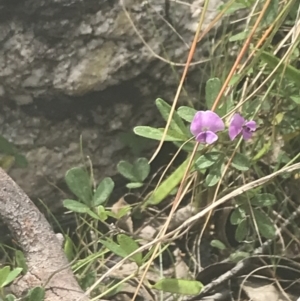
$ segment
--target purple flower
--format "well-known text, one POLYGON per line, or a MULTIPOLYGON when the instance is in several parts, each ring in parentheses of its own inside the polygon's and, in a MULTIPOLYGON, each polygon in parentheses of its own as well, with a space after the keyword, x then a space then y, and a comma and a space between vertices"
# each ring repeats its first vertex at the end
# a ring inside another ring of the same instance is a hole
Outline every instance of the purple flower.
POLYGON ((195 136, 196 140, 200 143, 209 144, 211 144, 218 140, 218 135, 217 137, 216 132, 223 130, 224 130, 225 127, 223 122, 221 118, 215 113, 211 111, 207 110, 208 111, 198 111, 195 115, 191 123, 190 129, 191 133, 195 136))
POLYGON ((249 140, 252 137, 253 133, 256 129, 256 122, 252 120, 248 121, 245 120, 240 114, 236 113, 232 118, 229 127, 229 136, 231 140, 234 140, 241 133, 245 141, 249 140))

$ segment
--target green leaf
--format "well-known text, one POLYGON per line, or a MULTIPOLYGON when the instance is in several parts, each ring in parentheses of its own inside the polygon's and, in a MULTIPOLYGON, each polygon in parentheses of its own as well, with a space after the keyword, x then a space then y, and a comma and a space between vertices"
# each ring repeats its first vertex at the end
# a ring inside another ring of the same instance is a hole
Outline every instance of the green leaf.
POLYGON ((89 209, 90 208, 86 205, 77 201, 69 199, 65 199, 63 202, 63 206, 69 210, 78 213, 87 213, 89 209))
POLYGON ((222 153, 218 152, 211 152, 203 155, 198 158, 195 163, 196 168, 200 170, 202 169, 206 169, 209 167, 213 166, 223 155, 222 153))
POLYGON ((225 250, 226 248, 225 244, 223 243, 219 240, 212 240, 210 244, 211 246, 216 248, 220 250, 225 250))
POLYGON ((67 171, 66 175, 65 176, 65 180, 69 188, 79 199, 80 200, 89 205, 92 198, 92 192, 90 178, 88 174, 84 169, 79 167, 75 167, 67 171))
MULTIPOLYGON (((295 83, 299 88, 300 86, 300 70, 288 64, 283 63, 278 67, 277 71, 278 73, 285 72, 284 75, 285 78, 289 79, 295 83)), ((273 69, 279 64, 280 60, 279 58, 267 52, 264 51, 260 53, 259 57, 269 65, 269 67, 273 69)))
MULTIPOLYGON (((107 215, 105 214, 104 216, 100 214, 98 215, 94 212, 92 210, 88 209, 86 213, 93 218, 97 220, 99 220, 103 221, 107 219, 107 215)), ((96 208, 102 207, 104 207, 100 205, 99 207, 96 208)))
POLYGON ((209 169, 209 172, 207 176, 206 177, 205 182, 208 187, 211 187, 217 184, 221 178, 222 161, 218 161, 217 163, 212 166, 213 167, 209 169))
POLYGON ((26 301, 43 301, 45 297, 45 289, 41 287, 35 287, 32 289, 30 289, 26 297, 26 301))
POLYGON ((248 103, 247 101, 243 107, 243 111, 245 111, 245 115, 252 115, 257 111, 257 107, 261 105, 261 103, 260 98, 257 98, 253 99, 253 101, 249 102, 248 103))
MULTIPOLYGON (((192 153, 195 147, 195 144, 193 140, 191 141, 190 141, 184 144, 181 142, 173 142, 173 143, 177 148, 181 148, 181 150, 186 152, 188 153, 192 153)), ((202 148, 203 150, 204 144, 200 144, 198 147, 197 152, 200 152, 202 148)))
MULTIPOLYGON (((149 260, 153 253, 155 249, 156 248, 151 248, 146 254, 143 259, 143 263, 147 262, 149 260)), ((164 248, 161 249, 164 251, 164 248)), ((166 249, 166 246, 165 247, 166 249)))
POLYGON ((93 204, 94 206, 98 206, 102 204, 108 199, 112 192, 114 188, 114 183, 112 179, 110 177, 106 177, 101 181, 96 190, 93 197, 93 204))
POLYGON ((238 262, 251 256, 250 255, 248 252, 238 251, 233 253, 229 256, 230 260, 230 261, 237 262, 238 262))
MULTIPOLYGON (((117 240, 121 248, 129 255, 133 252, 137 250, 139 247, 135 240, 134 240, 130 237, 124 234, 120 234, 117 236, 117 240)), ((138 266, 141 266, 143 263, 143 259, 142 254, 140 251, 139 253, 132 255, 130 259, 137 263, 138 266)))
POLYGON ((15 255, 17 266, 22 268, 23 275, 24 274, 26 274, 28 269, 26 261, 26 259, 23 252, 19 250, 16 250, 15 255))
POLYGON ((255 218, 260 234, 264 237, 268 239, 272 239, 275 236, 276 232, 275 225, 274 227, 273 223, 269 217, 262 211, 255 209, 253 209, 254 218, 255 218))
POLYGON ((136 135, 131 129, 130 131, 121 132, 121 133, 116 135, 118 136, 117 140, 120 140, 124 145, 125 146, 129 147, 131 151, 135 157, 139 157, 144 150, 150 149, 152 144, 154 142, 150 140, 136 135))
POLYGON ((107 215, 108 215, 117 219, 119 219, 126 215, 131 209, 130 205, 125 205, 125 206, 119 209, 118 212, 115 213, 110 211, 106 211, 107 215))
POLYGON ((117 168, 118 172, 124 177, 129 180, 134 182, 138 182, 138 180, 133 173, 133 165, 126 161, 122 160, 118 163, 117 168))
POLYGON ((3 287, 9 284, 15 280, 22 271, 24 269, 20 268, 16 268, 11 271, 10 271, 3 284, 2 283, 2 287, 3 287))
POLYGON ((16 149, 14 145, 5 138, 4 137, 0 135, 0 153, 11 155, 15 155, 16 153, 16 149))
POLYGON ((10 267, 8 266, 6 266, 1 269, 0 270, 0 288, 4 287, 4 284, 10 272, 10 267))
POLYGON ((236 153, 232 161, 232 166, 238 170, 242 171, 246 171, 249 170, 251 164, 248 158, 244 155, 240 153, 236 153))
POLYGON ((67 234, 65 237, 64 248, 64 252, 69 262, 70 262, 75 258, 74 245, 71 239, 67 234))
MULTIPOLYGON (((97 274, 96 270, 92 269, 90 269, 80 275, 80 287, 85 291, 89 289, 96 281, 97 277, 96 273, 97 274)), ((77 299, 79 301, 80 299, 79 297, 79 300, 77 299)), ((87 260, 86 262, 88 262, 87 260)))
POLYGON ((278 112, 272 121, 272 125, 278 125, 283 121, 285 114, 285 112, 280 112, 279 114, 278 112))
MULTIPOLYGON (((126 285, 125 283, 121 283, 116 280, 110 283, 110 287, 107 293, 103 296, 104 300, 115 300, 113 297, 120 293, 121 294, 123 294, 125 288, 126 291, 126 285)), ((95 283, 98 278, 98 276, 96 273, 95 281, 91 284, 95 283)), ((90 286, 86 288, 88 289, 91 285, 90 286)))
POLYGON ((98 219, 102 220, 100 221, 104 221, 109 217, 107 216, 111 213, 110 212, 105 210, 105 208, 101 205, 96 208, 98 216, 98 219))
MULTIPOLYGON (((156 190, 152 193, 150 197, 142 206, 144 210, 146 206, 151 205, 156 205, 160 203, 163 200, 171 193, 173 189, 175 189, 182 179, 189 162, 190 158, 189 156, 167 179, 162 182, 156 190)), ((192 167, 191 170, 192 171, 195 169, 192 167)), ((193 161, 191 166, 193 166, 193 161)))
MULTIPOLYGON (((243 3, 235 2, 236 3, 232 3, 224 13, 224 15, 228 15, 234 13, 238 10, 243 9, 248 7, 250 6, 245 4, 247 3, 243 3)), ((222 10, 225 6, 226 5, 220 5, 219 10, 222 10)))
POLYGON ((194 117, 197 112, 198 111, 193 108, 185 106, 182 106, 178 108, 177 112, 179 116, 183 119, 188 122, 192 122, 192 121, 194 117))
POLYGON ((101 240, 100 238, 99 242, 101 243, 108 249, 115 254, 124 258, 128 255, 126 251, 119 245, 111 240, 101 240))
POLYGON ((290 97, 296 104, 300 105, 300 96, 290 96, 290 97))
POLYGON ((4 300, 7 301, 14 301, 18 299, 14 296, 15 295, 9 294, 7 295, 6 295, 4 300))
POLYGON ((134 162, 133 167, 132 171, 133 173, 133 174, 138 181, 138 182, 142 182, 146 179, 150 172, 150 166, 147 159, 145 158, 139 158, 134 162))
POLYGON ((129 188, 135 188, 140 187, 144 184, 139 183, 143 181, 144 181, 147 176, 149 175, 150 171, 150 166, 147 159, 145 158, 139 158, 139 159, 135 161, 133 165, 126 161, 120 161, 117 166, 117 168, 120 174, 121 174, 126 178, 133 182, 134 183, 127 184, 128 189, 129 188))
POLYGON ((210 172, 207 176, 205 182, 208 187, 212 187, 216 185, 219 181, 221 178, 221 174, 219 172, 215 173, 216 172, 210 172))
POLYGON ((267 153, 268 153, 272 145, 271 141, 266 142, 268 143, 264 143, 262 147, 258 152, 253 158, 252 161, 256 161, 260 159, 267 153))
POLYGON ((198 281, 170 278, 165 278, 160 280, 152 286, 152 288, 166 292, 175 293, 173 294, 192 295, 196 295, 200 293, 203 287, 202 283, 198 281))
POLYGON ((243 219, 238 225, 236 229, 235 235, 235 239, 239 242, 242 242, 246 237, 248 233, 248 229, 249 227, 247 219, 243 219))
POLYGON ((241 80, 241 75, 239 74, 234 74, 231 79, 229 83, 230 86, 233 86, 234 85, 241 80))
POLYGON ((251 199, 251 204, 254 206, 262 207, 266 207, 274 205, 277 201, 277 200, 274 195, 267 193, 262 193, 264 194, 259 194, 255 195, 255 197, 251 199))
POLYGON ((20 154, 16 154, 15 157, 15 162, 18 167, 23 168, 24 168, 28 166, 28 162, 25 156, 24 156, 20 154))
MULTIPOLYGON (((174 111, 170 125, 170 128, 176 132, 184 136, 188 134, 187 131, 187 129, 184 123, 176 111, 174 111)), ((156 105, 161 114, 165 121, 167 121, 169 117, 171 109, 171 106, 163 100, 159 98, 157 99, 156 100, 156 105)))
POLYGON ((138 182, 134 182, 126 184, 126 187, 129 189, 136 189, 141 187, 145 184, 138 182))
POLYGON ((28 166, 28 162, 25 156, 18 154, 18 152, 16 148, 13 143, 9 142, 7 139, 0 135, 0 153, 7 154, 5 155, 10 155, 14 156, 14 159, 17 166, 22 168, 28 166))
POLYGON ((232 225, 237 225, 241 223, 245 218, 246 216, 244 211, 239 207, 238 207, 236 208, 235 208, 233 212, 232 212, 230 217, 230 221, 232 225))
POLYGON ((262 20, 261 25, 264 27, 266 27, 270 25, 275 20, 278 15, 279 4, 279 0, 271 0, 265 13, 262 20))
POLYGON ((211 109, 220 91, 222 86, 221 82, 219 78, 212 78, 207 81, 205 89, 206 101, 206 105, 209 110, 211 109))
POLYGON ((15 161, 15 157, 11 155, 1 155, 0 158, 0 167, 5 171, 11 170, 9 169, 14 165, 15 161))
POLYGON ((222 116, 226 115, 226 114, 228 111, 227 105, 227 101, 223 101, 219 103, 218 107, 217 107, 215 112, 220 116, 222 116))
MULTIPOLYGON (((140 136, 151 139, 157 140, 161 140, 163 136, 164 130, 159 128, 159 129, 148 126, 138 126, 134 128, 134 133, 140 136)), ((185 141, 186 139, 186 137, 182 135, 178 134, 178 132, 173 131, 170 129, 168 129, 168 131, 164 138, 164 141, 185 141)))
POLYGON ((129 205, 125 205, 124 207, 120 208, 120 209, 116 214, 116 218, 119 219, 126 215, 126 214, 130 212, 131 208, 131 206, 129 205))
POLYGON ((243 31, 230 37, 229 40, 231 42, 240 41, 244 40, 248 37, 249 33, 250 32, 246 30, 244 31, 243 31))

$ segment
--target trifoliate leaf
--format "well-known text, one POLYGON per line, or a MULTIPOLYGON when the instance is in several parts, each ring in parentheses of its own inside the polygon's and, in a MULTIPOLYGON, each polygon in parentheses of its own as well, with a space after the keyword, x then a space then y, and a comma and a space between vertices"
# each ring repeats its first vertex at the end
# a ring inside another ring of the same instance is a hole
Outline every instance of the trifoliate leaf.
POLYGON ((232 161, 232 166, 238 170, 242 171, 246 171, 249 170, 251 164, 248 158, 244 155, 240 153, 236 153, 232 161))

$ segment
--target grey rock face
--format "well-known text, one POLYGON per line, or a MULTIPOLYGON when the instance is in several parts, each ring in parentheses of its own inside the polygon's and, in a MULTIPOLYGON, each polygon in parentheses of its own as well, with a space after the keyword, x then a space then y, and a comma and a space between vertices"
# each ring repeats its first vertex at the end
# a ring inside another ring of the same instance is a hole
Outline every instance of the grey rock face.
POLYGON ((135 125, 150 124, 156 124, 155 117, 156 113, 151 103, 140 105, 140 99, 133 88, 128 96, 120 86, 117 94, 111 89, 102 94, 107 94, 108 100, 97 101, 98 94, 89 97, 85 100, 75 100, 71 102, 49 102, 48 107, 41 109, 37 105, 14 109, 7 107, 2 108, 1 115, 2 119, 1 126, 3 136, 11 139, 26 156, 29 163, 27 168, 19 168, 15 167, 10 170, 10 174, 19 184, 35 201, 39 197, 54 209, 61 207, 61 200, 66 196, 59 190, 65 188, 62 182, 64 175, 69 168, 81 165, 88 155, 92 161, 96 180, 98 180, 106 176, 112 176, 116 174, 116 164, 123 159, 132 159, 133 155, 123 138, 132 133, 132 129, 135 125), (84 155, 81 154, 81 136, 84 155), (50 107, 53 103, 54 108, 50 107))
MULTIPOLYGON (((53 191, 53 186, 59 183, 68 169, 81 163, 79 138, 82 133, 85 154, 90 155, 98 178, 115 174, 115 166, 118 160, 129 158, 130 154, 119 138, 120 133, 130 131, 134 125, 157 124, 157 113, 153 108, 154 99, 159 96, 169 101, 174 97, 178 77, 181 73, 200 13, 204 1, 142 0, 91 0, 87 1, 77 0, 1 0, 0 5, 0 105, 0 118, 1 134, 18 146, 28 159, 29 167, 25 169, 13 168, 10 174, 30 197, 57 200, 57 196, 53 191)), ((198 97, 198 86, 202 76, 202 64, 193 66, 186 89, 189 94, 188 98, 198 97)), ((204 39, 195 54, 195 62, 207 59, 211 45, 208 39, 204 39)), ((204 27, 216 16, 221 1, 211 0, 204 27)))
MULTIPOLYGON (((154 61, 159 61, 153 54, 164 57, 169 56, 169 61, 185 63, 185 55, 194 33, 186 28, 194 30, 201 11, 202 1, 188 1, 184 2, 157 0, 147 1, 115 1, 111 0, 93 1, 70 0, 60 1, 46 0, 42 1, 27 0, 23 1, 13 1, 14 5, 4 2, 0 14, 7 17, 0 24, 1 61, 0 62, 1 94, 2 99, 12 99, 21 105, 28 104, 37 98, 42 99, 52 99, 61 95, 80 96, 93 91, 100 91, 106 88, 134 78, 147 70, 150 76, 156 77, 165 62, 161 62, 156 68, 148 69, 154 61)), ((217 14, 217 7, 223 2, 214 0, 209 5, 205 27, 217 14)), ((208 51, 201 46, 197 58, 203 58, 202 52, 208 51)))

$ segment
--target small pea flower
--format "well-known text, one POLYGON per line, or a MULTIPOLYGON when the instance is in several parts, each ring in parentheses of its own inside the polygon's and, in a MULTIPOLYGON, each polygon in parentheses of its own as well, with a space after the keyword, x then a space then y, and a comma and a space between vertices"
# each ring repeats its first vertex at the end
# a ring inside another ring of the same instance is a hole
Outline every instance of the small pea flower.
POLYGON ((233 140, 240 134, 242 134, 243 138, 245 141, 249 140, 252 136, 256 129, 256 122, 252 120, 248 121, 245 120, 240 114, 236 113, 232 118, 229 127, 229 136, 231 140, 233 140))
POLYGON ((225 126, 224 123, 220 117, 215 113, 211 111, 207 110, 208 111, 198 111, 195 115, 191 123, 190 129, 191 133, 195 136, 196 140, 200 143, 207 144, 211 144, 218 140, 218 135, 217 137, 216 132, 223 130, 224 130, 225 126))

